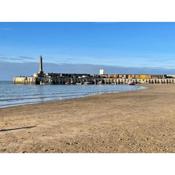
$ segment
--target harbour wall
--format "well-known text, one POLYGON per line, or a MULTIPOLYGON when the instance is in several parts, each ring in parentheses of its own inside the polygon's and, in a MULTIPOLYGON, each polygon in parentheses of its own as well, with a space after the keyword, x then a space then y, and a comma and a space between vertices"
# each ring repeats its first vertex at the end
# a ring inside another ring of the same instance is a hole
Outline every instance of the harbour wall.
POLYGON ((120 84, 175 84, 175 75, 161 75, 141 74, 105 74, 103 69, 100 69, 100 74, 96 75, 86 74, 64 73, 45 73, 43 69, 43 60, 42 56, 40 56, 39 63, 39 69, 37 73, 36 74, 35 72, 33 76, 18 76, 13 79, 14 84, 55 84, 59 85, 63 84, 67 85, 72 84, 120 84))
POLYGON ((135 83, 136 84, 175 84, 175 78, 151 78, 147 79, 123 78, 114 78, 96 77, 91 76, 89 77, 71 77, 67 76, 63 77, 49 76, 39 78, 38 76, 37 78, 33 77, 15 77, 13 81, 16 84, 55 84, 60 85, 79 84, 85 85, 92 84, 128 84, 131 82, 135 83))

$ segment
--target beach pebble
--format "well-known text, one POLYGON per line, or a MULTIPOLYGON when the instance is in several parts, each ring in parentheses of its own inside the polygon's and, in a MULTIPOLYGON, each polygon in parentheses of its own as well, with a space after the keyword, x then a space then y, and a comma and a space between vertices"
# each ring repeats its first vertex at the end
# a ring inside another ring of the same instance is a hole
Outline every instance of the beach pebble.
POLYGON ((71 143, 70 142, 66 142, 66 145, 71 145, 71 143))
POLYGON ((147 136, 146 140, 148 141, 149 139, 147 136))
POLYGON ((0 149, 0 153, 1 151, 4 152, 8 149, 4 148, 1 150, 0 149))

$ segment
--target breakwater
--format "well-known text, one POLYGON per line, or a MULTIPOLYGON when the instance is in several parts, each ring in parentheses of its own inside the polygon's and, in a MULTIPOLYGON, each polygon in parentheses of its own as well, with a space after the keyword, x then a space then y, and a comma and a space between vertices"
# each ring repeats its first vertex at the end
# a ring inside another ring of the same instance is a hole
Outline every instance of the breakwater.
POLYGON ((18 76, 14 77, 13 82, 16 84, 47 84, 68 85, 72 85, 79 84, 77 85, 83 84, 81 85, 96 84, 94 85, 103 84, 175 84, 175 75, 162 75, 142 74, 105 74, 103 69, 100 69, 100 73, 98 74, 93 75, 84 73, 85 74, 69 73, 45 73, 43 69, 43 61, 41 56, 40 58, 39 67, 39 71, 31 76, 18 76))

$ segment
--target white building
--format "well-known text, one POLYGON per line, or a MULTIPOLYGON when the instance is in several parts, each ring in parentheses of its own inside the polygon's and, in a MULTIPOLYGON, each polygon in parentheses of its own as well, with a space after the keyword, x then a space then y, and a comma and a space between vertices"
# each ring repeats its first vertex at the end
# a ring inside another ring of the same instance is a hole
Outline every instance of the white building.
POLYGON ((99 72, 100 75, 104 75, 105 73, 104 69, 100 69, 99 72))

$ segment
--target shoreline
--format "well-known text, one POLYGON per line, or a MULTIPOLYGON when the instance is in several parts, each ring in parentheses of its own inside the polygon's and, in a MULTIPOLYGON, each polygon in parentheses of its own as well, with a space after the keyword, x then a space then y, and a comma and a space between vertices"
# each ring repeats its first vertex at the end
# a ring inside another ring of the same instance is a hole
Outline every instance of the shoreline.
POLYGON ((127 91, 128 90, 124 91, 118 91, 108 92, 94 93, 82 96, 62 99, 59 99, 47 100, 43 102, 34 102, 22 104, 16 104, 8 106, 0 106, 0 110, 3 109, 16 107, 20 106, 19 107, 21 106, 32 105, 42 104, 56 102, 63 102, 69 100, 74 100, 83 98, 88 97, 100 95, 106 94, 121 93, 130 92, 134 91, 132 92, 143 90, 146 88, 146 85, 136 85, 134 86, 138 86, 142 89, 138 89, 127 91))
POLYGON ((47 102, 47 103, 27 105, 0 109, 0 152, 29 152, 42 153, 46 152, 71 153, 79 152, 83 153, 94 152, 100 152, 104 153, 109 152, 117 152, 121 153, 126 152, 175 152, 175 117, 175 90, 174 85, 168 84, 170 85, 146 85, 146 89, 134 91, 117 93, 110 93, 85 97, 81 98, 62 101, 47 102))

